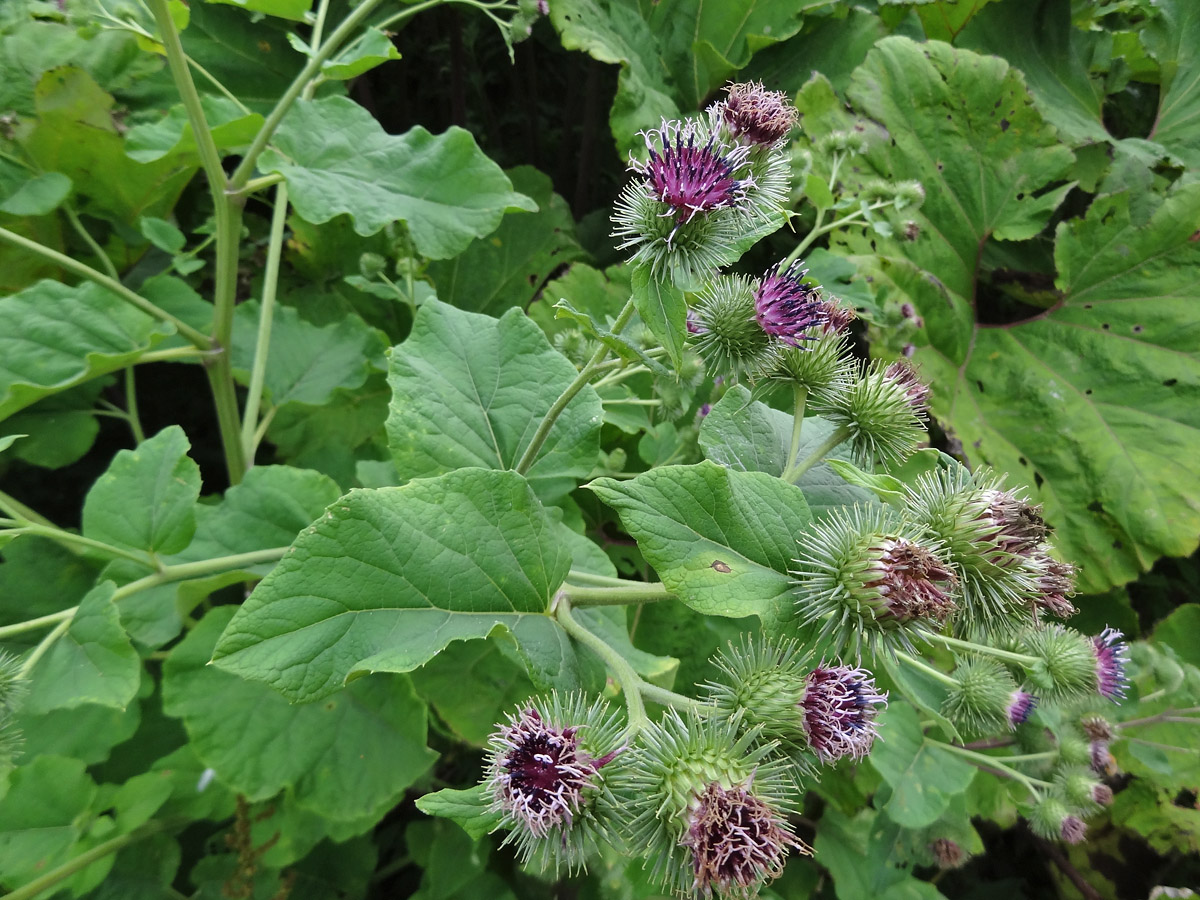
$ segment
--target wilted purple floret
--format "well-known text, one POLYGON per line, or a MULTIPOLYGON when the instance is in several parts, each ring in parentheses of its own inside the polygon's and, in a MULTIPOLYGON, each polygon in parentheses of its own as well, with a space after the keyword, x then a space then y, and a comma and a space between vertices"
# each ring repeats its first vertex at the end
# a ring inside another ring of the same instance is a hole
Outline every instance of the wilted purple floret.
POLYGON ((753 892, 761 884, 782 874, 788 848, 807 849, 787 830, 786 821, 772 806, 741 785, 727 789, 712 781, 697 797, 688 815, 687 827, 680 844, 691 851, 694 877, 693 889, 707 898, 715 891, 720 894, 739 896, 753 892))
POLYGON ((1013 729, 1027 721, 1037 703, 1037 698, 1026 692, 1016 689, 1012 694, 1007 709, 1007 716, 1009 727, 1013 729))
POLYGON ((490 742, 496 753, 492 765, 492 785, 498 807, 524 825, 533 836, 542 837, 560 825, 570 823, 582 804, 582 792, 602 763, 590 759, 579 747, 575 727, 557 728, 546 723, 535 709, 530 708, 516 715, 493 735, 490 742))
POLYGON ((746 161, 748 147, 723 148, 712 136, 698 144, 696 123, 663 120, 661 127, 643 133, 650 156, 646 162, 631 160, 630 168, 644 176, 651 191, 657 199, 671 208, 679 224, 687 223, 694 215, 733 206, 744 198, 746 190, 754 184, 751 176, 741 179, 734 178, 736 170, 746 161))
POLYGON ((898 385, 904 390, 906 398, 915 413, 920 414, 927 412, 930 392, 928 385, 921 381, 914 366, 906 359, 899 359, 888 366, 885 371, 885 377, 898 385))
POLYGON ((1101 695, 1116 702, 1123 698, 1128 684, 1126 673, 1126 667, 1128 660, 1128 646, 1123 640, 1123 635, 1119 630, 1109 627, 1092 639, 1097 663, 1097 689, 1101 695))
POLYGON ((731 83, 726 89, 728 97, 720 107, 722 118, 732 134, 754 143, 772 146, 780 144, 798 120, 798 114, 785 93, 766 90, 761 83, 731 83))
POLYGON ((887 696, 878 692, 872 675, 865 670, 839 666, 826 667, 822 664, 810 672, 806 679, 805 695, 800 703, 804 728, 810 747, 822 762, 831 763, 844 756, 860 759, 869 752, 877 734, 874 719, 880 706, 886 706, 887 696))
POLYGON ((1086 833, 1086 824, 1076 816, 1068 815, 1062 820, 1061 829, 1061 836, 1063 840, 1069 843, 1076 844, 1080 843, 1085 839, 1086 833))
POLYGON ((801 282, 806 271, 797 260, 783 270, 782 263, 762 276, 754 292, 754 300, 757 320, 764 331, 787 344, 797 346, 799 341, 816 339, 826 318, 826 307, 819 299, 816 289, 801 282))

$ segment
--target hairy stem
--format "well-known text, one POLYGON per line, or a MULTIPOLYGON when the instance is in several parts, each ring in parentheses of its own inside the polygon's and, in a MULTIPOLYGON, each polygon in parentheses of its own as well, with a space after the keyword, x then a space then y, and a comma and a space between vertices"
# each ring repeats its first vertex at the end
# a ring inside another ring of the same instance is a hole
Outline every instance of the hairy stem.
POLYGON ((608 586, 582 587, 566 584, 562 589, 575 606, 604 606, 627 605, 652 602, 673 598, 673 594, 660 583, 647 583, 627 582, 622 586, 608 586))
MULTIPOLYGON (((597 366, 603 362, 609 351, 607 347, 602 346, 583 367, 576 378, 567 387, 546 413, 531 441, 515 468, 519 474, 525 475, 533 465, 553 426, 565 408, 590 380, 597 366)), ((635 309, 632 297, 620 312, 613 326, 612 333, 619 334, 632 318, 635 309)))
POLYGON ((939 634, 929 635, 928 640, 938 642, 948 647, 985 655, 989 655, 997 659, 1013 663, 1027 669, 1039 662, 1038 658, 1029 655, 1021 654, 971 642, 939 634))
POLYGON ((796 463, 799 450, 808 391, 807 387, 794 383, 794 402, 793 423, 787 465, 790 467, 796 463))
POLYGON ((566 632, 597 654, 612 671, 624 694, 628 720, 626 738, 631 739, 649 724, 641 694, 641 688, 644 683, 631 666, 617 651, 599 637, 586 629, 572 614, 570 599, 561 591, 556 597, 555 616, 566 632))
POLYGON ((112 597, 115 601, 162 584, 232 571, 267 562, 272 562, 282 558, 289 548, 285 547, 277 547, 194 562, 168 566, 159 571, 118 588, 112 597))
POLYGON ((850 434, 849 426, 839 426, 804 460, 794 463, 781 476, 783 480, 794 483, 807 471, 824 460, 827 454, 848 438, 850 434))
POLYGON ((685 696, 649 683, 642 680, 639 688, 643 698, 664 706, 668 706, 680 711, 692 711, 702 715, 709 715, 715 712, 715 708, 710 704, 703 701, 685 696))
POLYGON ((241 435, 243 453, 248 466, 253 465, 257 444, 255 440, 267 364, 279 274, 284 231, 288 207, 288 191, 286 183, 277 185, 265 268, 259 322, 253 364, 243 413, 241 435))
POLYGON ((199 348, 207 350, 213 345, 211 339, 178 318, 140 296, 115 279, 72 258, 4 228, 0 228, 0 239, 42 257, 71 272, 107 289, 154 319, 174 325, 180 335, 199 348))
POLYGON ((77 611, 78 607, 68 609, 22 622, 0 627, 0 640, 52 625, 57 625, 65 620, 69 621, 77 611))

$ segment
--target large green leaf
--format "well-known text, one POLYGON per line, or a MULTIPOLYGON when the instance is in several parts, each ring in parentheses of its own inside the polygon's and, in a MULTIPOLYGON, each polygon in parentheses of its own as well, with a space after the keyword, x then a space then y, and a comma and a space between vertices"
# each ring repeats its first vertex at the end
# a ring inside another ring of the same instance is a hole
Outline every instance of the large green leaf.
POLYGON ((1066 173, 1074 158, 1032 103, 1021 75, 1001 59, 959 50, 938 42, 919 44, 900 36, 882 39, 855 73, 849 95, 858 107, 887 128, 893 146, 877 148, 870 159, 898 179, 916 179, 924 185, 926 197, 920 212, 929 223, 906 254, 961 297, 972 297, 983 245, 988 237, 1016 241, 1032 237, 1044 228, 1066 192, 1061 188, 1041 192, 1066 173))
POLYGON ((380 816, 396 803, 401 793, 428 769, 437 755, 426 748, 426 711, 406 677, 382 675, 359 679, 343 691, 318 703, 295 705, 262 683, 245 680, 207 664, 216 642, 236 608, 221 606, 211 611, 172 652, 164 666, 164 708, 167 714, 182 719, 196 754, 225 784, 252 800, 266 800, 288 786, 300 806, 338 821, 380 816))
POLYGON ((1160 64, 1159 109, 1150 138, 1168 148, 1184 160, 1191 167, 1200 167, 1200 56, 1195 51, 1200 42, 1200 6, 1190 0, 1159 0, 1155 4, 1158 15, 1147 23, 1144 40, 1160 64))
POLYGON ((407 672, 419 666, 452 641, 484 637, 496 630, 513 632, 536 682, 570 677, 566 638, 545 614, 570 565, 570 553, 558 538, 551 519, 522 477, 510 472, 463 468, 438 478, 416 480, 402 487, 351 491, 299 537, 286 557, 257 588, 230 623, 214 651, 214 660, 224 670, 269 684, 292 700, 312 700, 334 692, 349 678, 375 671, 407 672))
POLYGON ((83 69, 65 66, 47 71, 36 87, 37 119, 24 127, 17 136, 28 157, 44 172, 58 172, 70 178, 76 192, 84 197, 81 210, 132 225, 142 215, 165 217, 198 165, 198 159, 167 155, 145 164, 127 157, 120 124, 113 114, 114 98, 106 92, 83 69))
POLYGON ((697 612, 737 618, 754 615, 776 624, 792 618, 794 603, 788 571, 795 557, 796 540, 811 519, 803 493, 797 488, 765 473, 734 471, 706 461, 697 466, 661 466, 627 481, 600 478, 588 486, 607 504, 617 510, 625 527, 669 590, 697 612))
MULTIPOLYGON (((337 389, 357 390, 366 381, 374 360, 381 359, 383 347, 379 335, 357 316, 349 315, 335 323, 320 327, 306 320, 293 308, 280 305, 274 312, 264 383, 270 403, 276 407, 291 402, 320 406, 328 403, 337 389)), ((255 337, 258 331, 260 308, 256 301, 238 305, 234 317, 234 342, 231 360, 235 369, 248 373, 254 362, 255 337)))
POLYGON ((137 693, 140 676, 140 660, 120 623, 118 612, 112 600, 115 585, 105 581, 85 596, 65 633, 59 637, 30 673, 32 687, 24 705, 24 712, 38 715, 57 709, 74 708, 87 703, 124 709, 137 693))
POLYGON ((252 12, 263 13, 299 22, 303 22, 312 5, 312 0, 206 0, 206 2, 226 4, 239 7, 252 12))
MULTIPOLYGON (((152 162, 168 156, 199 160, 195 137, 185 108, 180 104, 171 108, 164 118, 132 128, 126 135, 125 148, 127 155, 142 163, 152 162)), ((228 150, 249 145, 263 123, 263 115, 246 112, 229 98, 202 96, 201 104, 217 150, 228 150)))
POLYGON ((537 210, 533 200, 515 192, 501 169, 480 151, 470 133, 455 126, 437 137, 418 125, 402 136, 390 136, 366 110, 345 97, 332 97, 313 101, 299 101, 288 114, 274 138, 275 150, 267 150, 258 161, 262 171, 282 173, 288 181, 290 198, 298 213, 311 222, 321 224, 342 213, 352 216, 357 233, 370 236, 396 220, 405 221, 418 251, 429 258, 448 259, 465 249, 472 239, 492 233, 508 210, 537 210))
POLYGON ((712 92, 729 80, 731 75, 747 64, 755 50, 787 39, 799 31, 801 24, 799 4, 780 3, 775 0, 724 0, 715 3, 702 0, 663 0, 650 4, 640 4, 651 30, 659 42, 663 69, 673 73, 684 109, 699 109, 712 92))
POLYGON ((551 272, 584 256, 584 252, 575 239, 573 218, 565 201, 555 193, 548 177, 532 167, 522 166, 508 172, 515 190, 534 199, 539 212, 505 216, 497 230, 486 238, 478 239, 451 260, 435 262, 427 270, 436 287, 439 299, 458 308, 498 315, 515 305, 525 309, 540 290, 551 272))
POLYGON ((155 320, 112 293, 89 282, 74 287, 51 281, 41 281, 14 295, 0 299, 0 420, 46 396, 126 366, 175 331, 174 326, 155 320))
POLYGON ((583 51, 596 60, 621 66, 617 92, 610 114, 610 128, 621 154, 641 144, 638 130, 657 126, 661 119, 678 117, 679 108, 673 96, 670 70, 660 63, 655 35, 633 4, 627 0, 560 0, 550 4, 550 19, 558 31, 564 48, 583 51))
POLYGON ((201 480, 199 468, 188 455, 190 447, 187 437, 178 425, 167 427, 134 449, 119 451, 108 469, 93 485, 84 501, 83 530, 88 537, 126 547, 167 554, 183 550, 191 540, 195 530, 194 508, 199 495, 201 480))
POLYGON ((80 761, 57 756, 44 756, 13 772, 6 794, 0 802, 0 883, 13 890, 67 861, 86 824, 86 815, 97 793, 97 787, 80 761))
POLYGON ((1085 219, 1059 225, 1055 250, 1062 300, 1049 312, 1006 327, 977 327, 969 354, 962 357, 936 342, 916 354, 934 376, 935 411, 949 420, 971 457, 1030 483, 1055 530, 1055 541, 1069 560, 1081 564, 1080 587, 1096 593, 1131 580, 1161 555, 1186 555, 1195 550, 1200 529, 1200 460, 1195 451, 1200 439, 1200 332, 1193 309, 1200 300, 1200 285, 1192 274, 1200 261, 1200 244, 1192 240, 1200 214, 1200 183, 1174 190, 1145 222, 1132 218, 1128 193, 1096 199, 1085 219))
POLYGON ((892 793, 883 809, 893 821, 908 828, 921 828, 932 824, 947 810, 953 796, 967 790, 976 771, 973 766, 938 746, 923 735, 917 711, 905 703, 894 703, 879 719, 880 740, 876 741, 870 755, 870 762, 892 788, 892 793))
MULTIPOLYGON (((403 479, 423 477, 470 465, 504 470, 516 466, 544 416, 577 374, 574 366, 551 346, 539 328, 518 309, 509 310, 500 320, 464 311, 430 300, 418 311, 409 340, 392 351, 389 379, 393 394, 386 428, 395 466, 403 479)), ((598 454, 602 407, 599 396, 587 385, 559 415, 527 476, 544 499, 564 495, 592 471, 598 454)))
POLYGON ((13 447, 12 455, 26 462, 49 469, 60 468, 75 462, 91 448, 99 432, 99 422, 94 410, 99 393, 112 381, 111 376, 92 379, 73 388, 52 394, 12 415, 0 423, 0 434, 16 435, 23 434, 27 436, 13 447))

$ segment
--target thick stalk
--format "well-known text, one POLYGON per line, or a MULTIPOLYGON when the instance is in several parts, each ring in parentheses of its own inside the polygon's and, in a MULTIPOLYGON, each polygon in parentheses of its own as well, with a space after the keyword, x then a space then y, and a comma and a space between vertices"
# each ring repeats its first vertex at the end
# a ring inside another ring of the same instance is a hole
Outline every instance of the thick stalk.
POLYGON ((568 581, 580 585, 615 587, 626 587, 632 583, 628 580, 609 576, 597 575, 579 570, 571 569, 568 574, 568 581))
POLYGON ((808 390, 804 385, 794 384, 794 401, 793 424, 789 452, 787 459, 787 466, 790 467, 796 463, 799 450, 808 390))
POLYGON ((566 632, 597 654, 612 671, 623 692, 627 710, 628 721, 626 735, 627 739, 631 739, 649 724, 641 694, 641 687, 644 683, 631 666, 616 650, 584 627, 572 616, 570 599, 560 592, 555 605, 555 616, 566 632))
POLYGON ((165 567, 160 571, 149 575, 118 588, 112 597, 115 601, 162 584, 232 571, 267 562, 272 562, 282 558, 289 548, 279 547, 165 567))
POLYGON ((238 257, 241 235, 242 198, 228 195, 229 182, 225 175, 220 156, 204 113, 178 33, 170 16, 166 0, 147 0, 156 22, 176 87, 187 113, 213 202, 216 240, 216 266, 214 292, 214 324, 213 341, 223 352, 213 360, 207 371, 217 411, 218 424, 231 484, 240 482, 245 466, 239 431, 239 419, 230 358, 233 309, 236 298, 238 257))
POLYGON ((257 444, 255 440, 270 344, 274 307, 276 299, 284 232, 288 207, 288 190, 285 182, 276 187, 275 201, 267 253, 258 330, 253 363, 242 420, 241 437, 244 457, 248 467, 253 465, 257 444))
POLYGON ((583 587, 566 584, 562 589, 569 597, 574 606, 606 606, 627 605, 654 602, 671 598, 675 596, 660 583, 636 583, 626 582, 624 586, 609 586, 583 587))
POLYGON ((827 454, 848 438, 851 430, 846 426, 839 426, 804 460, 793 464, 781 477, 786 481, 794 482, 811 468, 824 460, 827 454))
POLYGON ((130 365, 125 370, 126 415, 136 444, 141 445, 145 440, 145 434, 140 420, 137 399, 134 366, 130 365))
POLYGON ((157 362, 205 358, 213 356, 213 351, 205 350, 195 347, 176 347, 162 350, 150 351, 141 355, 134 361, 135 365, 147 364, 157 362))
POLYGON ((4 228, 0 228, 0 239, 40 256, 71 272, 95 283, 107 289, 154 319, 174 325, 179 333, 198 348, 208 350, 212 345, 212 340, 186 323, 137 294, 118 281, 93 268, 70 257, 4 228))
POLYGON ((929 635, 928 640, 939 642, 945 646, 984 655, 988 655, 1001 660, 1015 664, 1027 669, 1039 662, 1037 657, 1021 654, 971 642, 939 634, 929 635))
POLYGON ((691 698, 657 686, 642 680, 639 689, 644 699, 649 700, 663 706, 669 706, 680 711, 692 711, 702 715, 711 715, 716 711, 713 705, 694 698, 691 698))
MULTIPOLYGON (((603 362, 609 351, 607 347, 602 346, 595 353, 546 413, 531 441, 515 468, 519 474, 525 475, 533 465, 553 426, 565 408, 590 380, 597 366, 603 362)), ((613 334, 619 334, 632 318, 635 309, 632 297, 622 309, 615 322, 612 330, 613 334)))

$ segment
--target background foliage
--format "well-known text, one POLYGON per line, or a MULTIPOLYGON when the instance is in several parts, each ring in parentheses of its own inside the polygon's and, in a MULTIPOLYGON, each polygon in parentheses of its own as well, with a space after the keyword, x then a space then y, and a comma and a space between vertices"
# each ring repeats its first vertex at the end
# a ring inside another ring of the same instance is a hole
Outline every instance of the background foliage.
MULTIPOLYGON (((282 121, 246 193, 239 259, 214 258, 220 216, 198 173, 206 162, 164 62, 162 36, 146 7, 103 0, 13 0, 0 6, 0 226, 16 238, 0 245, 0 468, 7 506, 35 524, 0 534, 0 642, 22 654, 42 636, 8 627, 45 615, 66 629, 36 664, 16 726, 25 737, 0 788, 0 885, 12 890, 75 860, 78 869, 56 887, 76 897, 538 897, 557 889, 519 869, 497 839, 418 812, 415 796, 478 779, 480 747, 500 714, 536 688, 603 685, 603 669, 541 612, 568 571, 662 579, 703 616, 665 606, 581 612, 653 683, 683 690, 709 676, 708 657, 740 628, 722 615, 771 617, 797 529, 777 498, 789 434, 770 398, 717 392, 694 363, 679 381, 650 372, 579 393, 537 454, 527 480, 508 472, 531 444, 530 430, 585 359, 576 320, 554 316, 558 299, 603 323, 629 298, 631 274, 611 247, 609 213, 638 130, 704 107, 734 75, 789 92, 803 116, 792 148, 795 219, 745 258, 746 271, 760 271, 815 233, 806 258, 815 277, 859 311, 858 351, 887 359, 910 354, 933 386, 934 444, 974 465, 989 464, 1028 487, 1081 576, 1078 627, 1138 634, 1136 696, 1119 710, 1131 738, 1114 746, 1116 798, 1081 847, 1055 848, 1025 830, 1005 786, 927 745, 915 707, 893 703, 870 762, 831 774, 809 792, 801 825, 818 855, 794 862, 772 890, 784 897, 1145 897, 1153 886, 1200 884, 1200 768, 1194 719, 1174 721, 1200 701, 1196 549, 1200 526, 1200 6, 1188 0, 960 0, 843 2, 556 0, 515 48, 479 8, 383 3, 282 121), (212 328, 214 286, 232 264, 236 299, 228 364, 242 387, 251 382, 262 306, 277 303, 248 473, 226 471, 204 371, 213 362, 184 338, 212 328), (680 561, 701 540, 737 557, 757 605, 739 605, 680 561), (876 212, 869 201, 874 180, 919 180, 926 194, 919 210, 876 212), (720 522, 707 532, 639 534, 645 509, 720 522), (936 870, 926 847, 949 836, 976 856, 961 870, 936 870), (665 497, 650 468, 706 460, 665 497), (361 585, 361 609, 334 609, 319 598, 345 584, 361 585), (839 164, 836 202, 830 146, 847 133, 863 144, 839 164), (745 521, 766 509, 778 535, 759 546, 745 521), (270 194, 284 178, 291 211, 273 224, 270 194), (166 322, 132 306, 120 286, 170 314, 166 322), (70 257, 108 275, 116 287, 82 279, 70 257), (469 550, 483 544, 496 564, 473 570, 469 550), (264 298, 264 271, 275 265, 279 290, 264 298), (273 578, 244 605, 246 587, 272 570, 273 578), (270 259, 272 227, 284 235, 279 260, 270 259), (503 605, 492 599, 496 567, 503 571, 503 605)), ((309 0, 170 2, 224 169, 233 174, 278 101, 312 56, 309 0)), ((648 897, 640 872, 615 857, 568 888, 583 897, 648 897)), ((821 465, 800 483, 814 516, 859 492, 821 465)), ((326 33, 354 7, 332 0, 326 33)), ((626 356, 654 344, 635 326, 626 356)))

